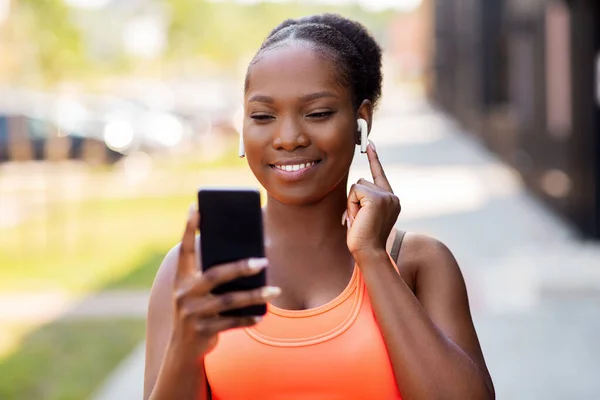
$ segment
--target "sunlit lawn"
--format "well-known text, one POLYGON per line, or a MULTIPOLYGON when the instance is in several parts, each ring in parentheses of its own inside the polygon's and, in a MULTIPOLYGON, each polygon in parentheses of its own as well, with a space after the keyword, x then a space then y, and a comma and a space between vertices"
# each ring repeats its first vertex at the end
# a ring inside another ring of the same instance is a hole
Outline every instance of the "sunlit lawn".
MULTIPOLYGON (((7 400, 81 400, 88 399, 102 382, 110 371, 138 344, 144 333, 146 322, 142 319, 101 319, 103 320, 59 321, 43 326, 23 338, 17 351, 0 361, 0 399, 7 400)), ((13 330, 21 329, 17 325, 13 330)))
MULTIPOLYGON (((166 251, 175 244, 184 225, 187 208, 195 200, 192 192, 189 196, 169 196, 158 198, 140 198, 90 201, 62 205, 46 218, 28 222, 3 232, 0 246, 0 290, 41 290, 62 289, 72 291, 86 291, 99 288, 128 274, 151 255, 166 251)), ((146 276, 143 282, 130 282, 133 287, 147 287, 151 283, 146 276)), ((156 269, 157 265, 148 267, 156 269)))

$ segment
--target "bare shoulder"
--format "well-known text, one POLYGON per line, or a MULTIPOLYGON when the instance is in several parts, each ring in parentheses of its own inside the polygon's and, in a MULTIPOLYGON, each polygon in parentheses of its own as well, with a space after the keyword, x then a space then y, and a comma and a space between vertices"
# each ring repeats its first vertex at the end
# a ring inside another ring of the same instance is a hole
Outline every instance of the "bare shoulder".
POLYGON ((399 253, 397 263, 402 270, 403 274, 407 274, 412 284, 411 286, 419 298, 419 289, 423 289, 423 282, 429 283, 441 280, 446 282, 450 281, 457 285, 461 286, 464 284, 460 268, 454 256, 451 251, 444 243, 437 239, 427 235, 410 232, 406 232, 402 246, 399 253))
POLYGON ((454 258, 450 250, 444 243, 437 239, 427 235, 411 232, 407 232, 404 237, 402 246, 399 254, 398 261, 405 263, 419 265, 428 264, 436 264, 440 261, 449 258, 454 259, 454 258))

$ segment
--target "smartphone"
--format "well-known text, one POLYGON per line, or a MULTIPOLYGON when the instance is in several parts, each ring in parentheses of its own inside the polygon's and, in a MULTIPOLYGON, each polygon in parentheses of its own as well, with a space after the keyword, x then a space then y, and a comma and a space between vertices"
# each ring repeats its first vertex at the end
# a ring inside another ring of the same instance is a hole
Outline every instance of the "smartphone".
MULTIPOLYGON (((202 270, 205 271, 222 264, 249 258, 265 258, 263 223, 260 192, 254 189, 244 189, 200 188, 198 192, 198 207, 200 214, 200 253, 202 270)), ((264 270, 257 274, 249 277, 242 277, 216 287, 211 293, 217 295, 234 291, 244 291, 260 288, 266 285, 266 274, 264 270)), ((222 312, 221 316, 234 316, 238 317, 253 316, 261 316, 267 313, 266 305, 263 304, 222 312)))

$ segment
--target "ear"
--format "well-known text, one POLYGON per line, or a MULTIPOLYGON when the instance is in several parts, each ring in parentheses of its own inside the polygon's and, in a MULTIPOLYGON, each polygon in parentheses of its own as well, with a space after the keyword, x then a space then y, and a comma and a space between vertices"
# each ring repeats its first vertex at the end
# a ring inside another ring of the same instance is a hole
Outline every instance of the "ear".
MULTIPOLYGON (((369 134, 371 131, 373 115, 373 106, 370 100, 364 100, 359 107, 357 113, 357 119, 361 118, 367 121, 368 130, 369 134)), ((356 144, 360 144, 360 136, 358 133, 356 140, 356 144)))

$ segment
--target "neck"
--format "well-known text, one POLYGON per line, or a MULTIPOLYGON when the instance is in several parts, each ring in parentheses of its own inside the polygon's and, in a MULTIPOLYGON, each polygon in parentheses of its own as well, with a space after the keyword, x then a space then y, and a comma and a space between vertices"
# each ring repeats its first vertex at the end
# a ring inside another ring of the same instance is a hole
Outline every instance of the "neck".
POLYGON ((279 243, 281 238, 292 243, 303 243, 309 245, 320 245, 343 240, 344 244, 346 240, 346 227, 341 224, 342 216, 347 206, 346 180, 344 180, 325 198, 316 203, 308 205, 290 205, 284 204, 269 196, 264 212, 265 225, 268 235, 279 243))

